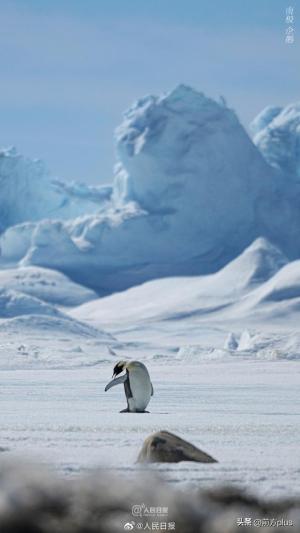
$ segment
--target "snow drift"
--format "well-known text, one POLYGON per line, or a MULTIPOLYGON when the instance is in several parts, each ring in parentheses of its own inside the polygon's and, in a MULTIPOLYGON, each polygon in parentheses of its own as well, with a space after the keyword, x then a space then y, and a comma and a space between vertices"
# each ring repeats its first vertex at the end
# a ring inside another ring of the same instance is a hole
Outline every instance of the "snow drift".
POLYGON ((54 333, 58 327, 60 331, 71 331, 75 334, 80 335, 87 334, 91 336, 99 336, 105 341, 112 340, 112 335, 101 330, 91 327, 72 318, 56 308, 54 305, 48 304, 37 298, 12 290, 0 289, 0 331, 11 331, 15 334, 22 335, 22 326, 33 331, 43 330, 54 333))
POLYGON ((21 315, 29 315, 36 314, 54 316, 64 316, 55 307, 47 304, 37 298, 33 297, 11 290, 6 290, 2 289, 0 292, 0 319, 7 318, 12 318, 21 315))
MULTIPOLYGON (((259 238, 253 243, 237 258, 231 262, 218 272, 210 275, 202 276, 160 279, 151 281, 116 294, 89 302, 71 310, 70 314, 78 319, 86 321, 96 325, 107 325, 127 323, 136 324, 142 321, 176 321, 190 318, 194 320, 204 319, 208 320, 221 310, 225 315, 233 304, 243 302, 246 295, 260 293, 264 291, 263 287, 270 285, 272 288, 273 278, 276 287, 276 276, 288 283, 289 276, 284 276, 284 270, 290 271, 290 264, 285 267, 287 260, 279 250, 265 239, 259 238)), ((300 268, 298 264, 298 277, 300 274, 300 268)), ((296 272, 294 276, 298 280, 296 272)))
POLYGON ((71 281, 65 276, 59 272, 53 270, 36 267, 21 267, 17 268, 0 270, 0 287, 7 289, 11 289, 37 298, 46 302, 56 305, 70 306, 79 305, 97 297, 96 293, 71 281))

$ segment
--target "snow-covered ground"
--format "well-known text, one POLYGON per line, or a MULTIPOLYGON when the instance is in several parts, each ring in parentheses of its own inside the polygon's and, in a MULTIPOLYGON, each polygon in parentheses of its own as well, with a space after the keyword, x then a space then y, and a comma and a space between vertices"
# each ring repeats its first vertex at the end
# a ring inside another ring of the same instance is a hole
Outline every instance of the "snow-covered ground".
POLYGON ((134 464, 144 438, 153 431, 166 428, 189 440, 218 459, 218 464, 201 464, 187 463, 153 466, 173 483, 188 483, 206 486, 228 482, 253 489, 269 496, 300 494, 299 455, 300 426, 299 421, 299 366, 294 362, 260 362, 243 360, 239 362, 206 362, 195 365, 182 363, 148 364, 156 394, 150 402, 150 414, 121 414, 117 412, 125 406, 123 387, 117 387, 105 393, 104 386, 111 377, 111 365, 103 364, 89 369, 69 370, 1 371, 1 447, 9 447, 11 455, 34 456, 53 465, 68 476, 97 465, 130 475, 143 467, 134 464))
POLYGON ((143 441, 151 432, 161 429, 173 431, 219 459, 217 464, 182 464, 153 466, 171 482, 208 485, 229 482, 252 488, 269 496, 300 494, 299 453, 300 424, 299 393, 300 372, 299 296, 299 261, 288 262, 281 252, 264 239, 258 239, 238 257, 217 273, 206 276, 158 279, 104 298, 95 298, 95 294, 72 282, 65 276, 54 271, 33 267, 23 267, 3 270, 0 274, 3 286, 0 297, 1 448, 8 448, 7 455, 27 455, 51 464, 62 473, 72 475, 97 465, 131 475, 141 468, 134 463, 143 441), (111 376, 116 361, 127 358, 143 360, 149 368, 155 391, 148 414, 119 414, 125 403, 123 387, 117 387, 104 394, 104 388, 111 376))

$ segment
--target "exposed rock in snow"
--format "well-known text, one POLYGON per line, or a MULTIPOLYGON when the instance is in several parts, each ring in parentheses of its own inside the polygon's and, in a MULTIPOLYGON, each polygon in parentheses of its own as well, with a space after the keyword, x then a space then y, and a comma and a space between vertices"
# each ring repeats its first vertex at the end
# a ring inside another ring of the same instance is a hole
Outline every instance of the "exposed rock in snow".
POLYGON ((254 135, 254 141, 268 163, 277 169, 279 169, 287 176, 292 177, 300 182, 300 103, 296 103, 283 108, 271 108, 269 107, 262 111, 252 123, 250 127, 254 135))
POLYGON ((140 463, 177 463, 183 461, 191 461, 203 463, 216 463, 217 461, 211 456, 204 452, 194 445, 171 432, 164 430, 160 430, 150 435, 146 438, 138 455, 137 462, 140 463))
POLYGON ((17 153, 14 148, 0 150, 0 186, 1 190, 0 207, 0 232, 11 226, 23 222, 40 220, 46 218, 70 219, 88 212, 95 212, 99 210, 102 204, 110 200, 111 192, 111 187, 89 187, 85 185, 67 184, 56 179, 50 177, 41 161, 27 159, 17 153))
POLYGON ((97 294, 92 291, 73 282, 59 272, 53 270, 36 267, 23 267, 19 268, 0 270, 0 288, 11 289, 38 298, 49 303, 67 306, 79 305, 96 298, 97 294))

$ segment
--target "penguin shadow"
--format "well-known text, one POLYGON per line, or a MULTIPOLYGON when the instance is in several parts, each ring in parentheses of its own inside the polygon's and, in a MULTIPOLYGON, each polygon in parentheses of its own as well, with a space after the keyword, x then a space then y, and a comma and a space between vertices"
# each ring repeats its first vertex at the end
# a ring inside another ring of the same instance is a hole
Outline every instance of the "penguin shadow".
POLYGON ((129 411, 128 409, 124 409, 118 412, 120 413, 137 414, 150 414, 150 411, 129 411))
POLYGON ((164 415, 168 415, 171 413, 167 412, 151 412, 146 410, 144 411, 129 411, 128 409, 124 409, 118 412, 121 413, 138 414, 147 414, 164 415))

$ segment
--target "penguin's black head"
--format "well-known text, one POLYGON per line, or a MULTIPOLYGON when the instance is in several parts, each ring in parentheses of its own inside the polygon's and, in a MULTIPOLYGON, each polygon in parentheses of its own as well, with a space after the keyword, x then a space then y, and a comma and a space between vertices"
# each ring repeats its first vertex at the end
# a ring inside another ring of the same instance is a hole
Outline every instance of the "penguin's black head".
POLYGON ((119 361, 115 366, 113 370, 113 378, 115 377, 123 371, 125 370, 126 365, 126 361, 119 361))

